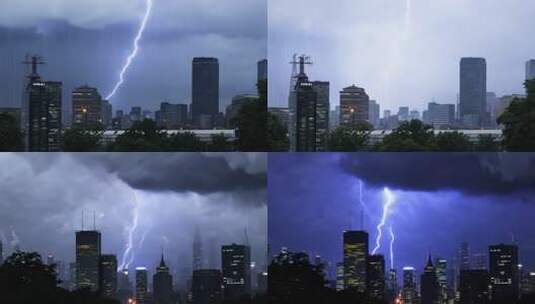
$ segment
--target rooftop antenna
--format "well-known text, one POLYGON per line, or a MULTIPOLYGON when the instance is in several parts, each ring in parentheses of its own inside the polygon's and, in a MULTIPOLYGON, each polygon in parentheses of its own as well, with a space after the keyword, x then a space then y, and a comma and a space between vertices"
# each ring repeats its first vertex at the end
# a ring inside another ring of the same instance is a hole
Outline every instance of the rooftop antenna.
POLYGON ((24 61, 21 63, 31 66, 31 74, 27 76, 28 78, 32 80, 38 78, 39 78, 39 76, 37 72, 37 69, 38 65, 43 65, 46 63, 45 62, 41 56, 35 55, 31 56, 27 54, 24 61))

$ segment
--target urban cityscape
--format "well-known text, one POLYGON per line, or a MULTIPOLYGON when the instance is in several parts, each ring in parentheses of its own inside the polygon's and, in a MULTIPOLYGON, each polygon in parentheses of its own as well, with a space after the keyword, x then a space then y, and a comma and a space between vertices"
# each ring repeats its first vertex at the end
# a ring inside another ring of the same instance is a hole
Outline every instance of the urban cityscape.
MULTIPOLYGON (((445 10, 434 9, 421 1, 407 0, 392 4, 382 0, 374 3, 343 1, 336 8, 323 1, 316 1, 314 6, 302 6, 303 16, 292 29, 285 29, 289 21, 286 15, 274 16, 269 30, 273 38, 269 41, 274 51, 270 54, 270 89, 269 110, 288 131, 288 150, 293 151, 432 151, 471 150, 491 152, 514 150, 518 148, 509 142, 509 110, 511 103, 531 100, 535 76, 535 45, 512 37, 506 28, 484 23, 486 17, 472 18, 483 9, 489 14, 498 14, 503 20, 534 25, 528 15, 515 13, 524 8, 512 6, 507 14, 500 14, 503 4, 497 1, 489 1, 481 5, 467 4, 463 6, 463 14, 456 14, 456 4, 441 0, 435 5, 445 10), (370 16, 377 16, 384 24, 379 25, 369 17, 353 18, 354 11, 343 9, 354 5, 370 16), (505 50, 499 54, 494 48, 508 40, 524 50, 518 52, 505 50), (319 11, 326 12, 321 18, 332 21, 323 27, 310 24, 319 11), (418 141, 417 135, 408 136, 404 133, 428 133, 428 142, 418 141), (462 24, 473 27, 473 31, 464 31, 462 24), (428 32, 417 26, 434 28, 428 32), (439 35, 451 38, 437 41, 439 35), (416 141, 413 145, 406 145, 407 140, 416 141), (479 45, 467 42, 471 40, 479 41, 479 45), (356 38, 348 42, 347 36, 356 38), (337 47, 325 48, 324 44, 337 47), (349 21, 340 23, 341 18, 349 21)), ((288 9, 289 4, 276 0, 271 10, 282 12, 288 9)), ((526 9, 532 11, 534 7, 527 4, 526 9)))
POLYGON ((521 154, 514 157, 506 154, 408 154, 346 154, 269 155, 270 167, 268 235, 271 260, 269 268, 269 297, 273 303, 425 303, 532 303, 535 292, 535 249, 533 245, 532 222, 529 215, 533 212, 533 168, 533 155, 521 154), (430 164, 436 164, 432 171, 428 170, 430 164), (441 176, 433 177, 435 172, 442 172, 441 176), (295 175, 301 175, 300 180, 294 180, 295 175), (300 217, 291 217, 298 212, 300 217))
POLYGON ((256 303, 265 297, 267 286, 267 267, 265 185, 265 156, 232 154, 205 156, 197 153, 187 154, 163 154, 160 160, 153 159, 149 154, 125 155, 53 154, 42 156, 3 155, 0 162, 13 164, 14 171, 1 173, 2 189, 0 231, 0 278, 2 282, 0 302, 5 303, 121 303, 200 303, 256 303), (185 164, 210 174, 213 178, 199 176, 191 171, 176 175, 176 168, 185 164), (59 179, 44 185, 38 190, 19 184, 23 180, 34 183, 52 179, 59 179), (53 276, 53 283, 47 283, 42 277, 53 276), (231 177, 230 181, 222 181, 221 176, 231 177))

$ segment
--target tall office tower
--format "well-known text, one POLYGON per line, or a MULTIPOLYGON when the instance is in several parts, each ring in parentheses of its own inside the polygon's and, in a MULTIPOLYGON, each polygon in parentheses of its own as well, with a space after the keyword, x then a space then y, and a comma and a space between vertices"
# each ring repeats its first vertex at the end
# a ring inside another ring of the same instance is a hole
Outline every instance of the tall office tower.
POLYGON ((374 100, 370 100, 369 105, 369 117, 368 119, 370 123, 371 124, 375 127, 378 127, 380 123, 380 105, 374 100))
POLYGON ((117 277, 117 259, 115 255, 109 254, 101 255, 100 262, 100 293, 104 296, 110 298, 115 298, 117 295, 117 286, 118 282, 117 277))
POLYGON ((120 269, 117 275, 118 287, 117 294, 117 298, 123 303, 128 301, 126 300, 133 298, 133 295, 132 284, 129 278, 129 274, 128 269, 120 269))
POLYGON ((163 254, 162 254, 160 263, 156 270, 156 272, 153 276, 154 300, 154 304, 173 304, 173 280, 168 268, 165 263, 163 254))
POLYGON ((250 250, 250 246, 232 244, 230 245, 222 246, 221 252, 222 264, 222 271, 224 291, 224 298, 236 300, 246 296, 250 296, 251 294, 250 250))
POLYGON ((501 244, 497 245, 489 246, 489 271, 492 289, 492 299, 498 303, 510 303, 510 301, 518 299, 519 295, 518 256, 518 248, 514 245, 508 245, 501 244))
POLYGON ((147 270, 145 267, 138 267, 135 269, 136 291, 135 296, 136 300, 136 304, 146 304, 147 302, 148 277, 147 270))
POLYGON ((329 130, 330 99, 330 83, 325 81, 313 81, 313 88, 316 93, 316 106, 315 125, 315 129, 316 147, 315 151, 325 151, 326 147, 326 140, 329 130))
POLYGON ((266 59, 262 59, 264 60, 260 60, 257 64, 257 81, 259 82, 262 80, 268 80, 268 60, 266 59))
POLYGON ((381 300, 385 299, 385 261, 383 255, 369 255, 368 259, 367 280, 367 288, 369 296, 374 299, 381 300))
POLYGON ((192 299, 192 304, 219 304, 222 300, 222 279, 220 270, 210 269, 201 269, 193 271, 192 283, 191 287, 192 299))
POLYGON ((360 122, 368 122, 369 116, 369 97, 363 88, 360 88, 354 85, 344 88, 340 93, 340 125, 345 126, 353 126, 360 122))
POLYGON ((460 93, 459 108, 460 120, 463 125, 467 127, 481 127, 485 125, 487 113, 486 108, 487 81, 486 76, 486 60, 483 58, 462 58, 460 64, 460 93))
POLYGON ((110 108, 104 109, 104 102, 100 94, 97 89, 84 85, 73 90, 72 95, 72 123, 75 125, 88 126, 105 125, 104 119, 103 115, 112 109, 110 108))
POLYGON ((398 113, 398 117, 399 121, 405 121, 409 120, 409 107, 405 106, 401 107, 399 107, 398 113))
POLYGON ((62 82, 44 81, 37 72, 37 66, 44 63, 41 57, 35 56, 30 58, 26 58, 25 64, 31 65, 32 72, 27 76, 28 80, 24 93, 21 120, 22 130, 26 135, 26 145, 28 150, 34 152, 56 152, 61 150, 62 110, 62 82))
POLYGON ((431 125, 436 128, 451 126, 455 123, 455 104, 440 104, 433 102, 429 103, 428 102, 428 106, 426 118, 425 117, 424 122, 431 125))
POLYGON ((442 258, 438 258, 435 260, 436 270, 436 275, 438 282, 440 290, 440 293, 441 303, 445 303, 447 301, 448 295, 448 289, 447 260, 442 258))
POLYGON ((343 236, 344 264, 344 288, 349 289, 354 288, 361 292, 366 291, 367 278, 368 244, 368 233, 364 231, 344 231, 343 236))
POLYGON ((532 59, 526 62, 526 80, 531 80, 535 79, 535 59, 532 59))
POLYGON ((403 270, 403 278, 402 299, 404 304, 416 304, 417 298, 417 294, 415 278, 415 269, 412 267, 404 267, 403 270))
POLYGON ((192 77, 192 116, 194 123, 198 124, 202 128, 211 128, 211 123, 208 125, 202 126, 202 122, 207 121, 211 122, 215 116, 219 113, 219 64, 217 58, 193 58, 192 77))
POLYGON ((434 266, 430 254, 428 260, 428 261, 421 276, 421 304, 435 304, 439 303, 440 299, 440 286, 437 277, 436 270, 434 266))
POLYGON ((309 57, 305 55, 299 56, 297 54, 293 54, 293 59, 290 63, 292 64, 292 70, 290 80, 290 86, 288 99, 289 119, 289 125, 288 132, 289 130, 290 151, 296 151, 297 142, 296 110, 297 112, 297 98, 296 89, 301 78, 301 82, 305 77, 308 83, 308 78, 305 73, 304 69, 305 65, 311 65, 312 63, 309 57), (297 69, 299 65, 299 74, 297 69))
POLYGON ((69 267, 68 271, 69 279, 68 289, 71 290, 75 290, 77 287, 77 279, 76 262, 71 262, 70 264, 69 262, 69 267))
POLYGON ((483 253, 474 253, 472 256, 471 269, 485 270, 487 269, 487 265, 488 259, 487 255, 483 253))
POLYGON ((460 298, 460 304, 485 304, 489 303, 489 283, 490 285, 489 273, 485 270, 462 270, 460 274, 460 284, 459 288, 460 298))
POLYGON ((466 270, 471 269, 470 260, 470 253, 469 246, 467 242, 462 242, 458 253, 459 269, 460 270, 466 270))
POLYGON ((398 294, 398 292, 397 271, 394 269, 390 269, 388 273, 388 277, 386 289, 386 298, 389 303, 393 303, 398 294))
POLYGON ((197 226, 195 233, 193 243, 193 257, 192 270, 198 270, 203 268, 203 261, 202 244, 202 240, 199 228, 197 226))
POLYGON ((99 275, 101 251, 101 233, 95 230, 89 231, 82 230, 76 232, 76 284, 77 288, 88 288, 93 291, 98 291, 100 287, 99 284, 100 279, 99 275))
POLYGON ((332 130, 334 130, 339 127, 340 123, 340 106, 338 105, 334 107, 336 108, 335 109, 330 111, 330 115, 329 124, 330 124, 329 128, 332 130))
POLYGON ((143 108, 135 106, 137 107, 132 107, 130 113, 129 112, 129 117, 130 121, 135 122, 135 121, 139 121, 143 119, 142 113, 142 109, 143 108))
POLYGON ((336 290, 339 291, 344 289, 344 263, 342 262, 338 262, 336 265, 336 290))
POLYGON ((169 130, 182 128, 187 124, 188 112, 188 106, 185 104, 173 104, 166 102, 160 103, 160 110, 155 112, 155 120, 158 127, 164 128, 169 130))

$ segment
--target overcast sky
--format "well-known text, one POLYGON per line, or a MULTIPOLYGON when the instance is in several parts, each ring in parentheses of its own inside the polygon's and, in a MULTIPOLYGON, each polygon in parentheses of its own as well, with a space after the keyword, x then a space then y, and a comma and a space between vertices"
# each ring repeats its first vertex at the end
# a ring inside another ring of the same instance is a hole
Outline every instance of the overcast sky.
POLYGON ((194 232, 197 226, 202 235, 205 267, 220 267, 220 245, 236 243, 244 244, 246 229, 252 249, 252 259, 259 265, 265 265, 267 244, 266 169, 266 154, 202 154, 198 153, 162 154, 66 154, 0 154, 0 166, 9 170, 0 170, 0 235, 4 244, 4 255, 10 254, 17 244, 22 250, 39 252, 44 255, 53 254, 57 259, 68 263, 75 260, 75 231, 81 229, 82 212, 85 212, 85 229, 93 229, 93 212, 96 212, 96 228, 102 232, 102 252, 116 254, 120 265, 126 248, 128 232, 133 223, 137 209, 138 225, 133 232, 133 261, 130 267, 145 266, 152 270, 159 259, 163 245, 169 263, 173 269, 191 268, 192 246, 194 232))
MULTIPOLYGON (((148 22, 138 55, 127 74, 126 81, 113 100, 114 109, 140 106, 153 110, 163 101, 191 103, 191 62, 193 57, 206 56, 220 58, 220 111, 236 94, 256 92, 256 63, 267 56, 267 0, 179 0, 154 0, 153 12, 148 22)), ((98 88, 104 97, 112 90, 127 56, 131 52, 133 41, 146 7, 145 0, 50 0, 44 6, 41 0, 3 0, 0 12, 0 106, 19 106, 22 93, 22 83, 27 68, 21 64, 26 53, 43 55, 47 65, 40 67, 40 74, 47 80, 64 81, 64 105, 70 109, 70 93, 74 87, 87 83, 98 88)))
POLYGON ((414 266, 419 272, 423 269, 429 252, 434 256, 442 256, 452 264, 462 241, 467 241, 473 253, 488 253, 489 244, 511 243, 514 238, 519 247, 520 259, 530 270, 535 270, 535 225, 533 221, 535 210, 535 156, 528 154, 405 154, 360 153, 356 154, 270 154, 269 159, 268 217, 270 249, 274 255, 283 245, 294 251, 306 251, 313 255, 319 254, 333 265, 342 260, 342 234, 344 230, 361 229, 361 213, 364 209, 364 227, 370 234, 369 250, 374 249, 384 200, 384 187, 389 187, 395 198, 394 203, 385 225, 384 235, 378 253, 385 254, 389 266, 389 247, 390 239, 387 228, 391 225, 395 234, 394 251, 394 265, 400 271, 403 266, 414 266), (359 201, 360 192, 359 181, 363 183, 362 196, 366 209, 362 207, 359 201))
POLYGON ((530 39, 535 23, 535 2, 522 0, 434 0, 378 0, 374 1, 354 0, 339 0, 335 2, 324 0, 269 0, 269 11, 270 102, 272 106, 287 106, 291 67, 289 62, 293 53, 310 55, 314 64, 306 69, 311 80, 331 81, 331 108, 339 104, 339 90, 352 84, 365 88, 370 98, 379 101, 382 109, 394 109, 396 113, 399 106, 406 105, 421 110, 432 100, 441 103, 455 103, 459 89, 459 63, 461 57, 483 57, 487 58, 488 90, 500 95, 524 92, 522 85, 525 77, 525 61, 535 57, 535 39, 530 39))

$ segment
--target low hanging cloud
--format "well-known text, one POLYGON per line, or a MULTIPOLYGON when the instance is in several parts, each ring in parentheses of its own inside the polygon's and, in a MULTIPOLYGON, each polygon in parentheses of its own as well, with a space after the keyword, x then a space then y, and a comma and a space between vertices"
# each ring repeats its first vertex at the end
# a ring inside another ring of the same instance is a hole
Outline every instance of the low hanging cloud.
POLYGON ((386 186, 398 189, 418 191, 429 191, 448 190, 459 191, 465 194, 474 195, 503 195, 515 193, 533 192, 535 188, 535 155, 531 154, 457 153, 403 153, 397 154, 369 153, 367 154, 344 154, 340 159, 340 164, 345 172, 363 180, 368 184, 380 187, 386 186))

